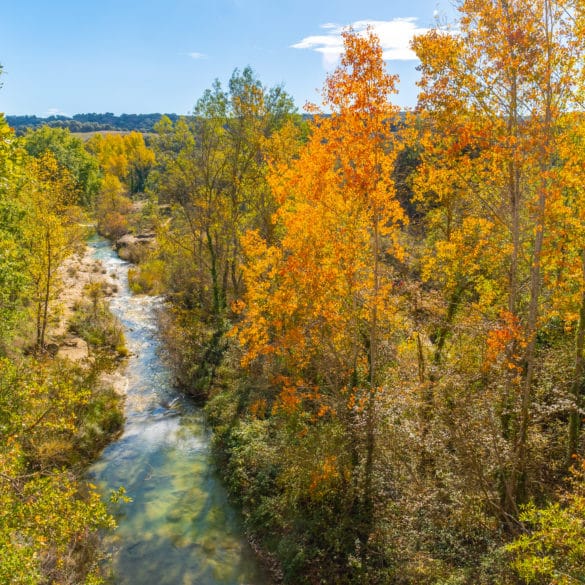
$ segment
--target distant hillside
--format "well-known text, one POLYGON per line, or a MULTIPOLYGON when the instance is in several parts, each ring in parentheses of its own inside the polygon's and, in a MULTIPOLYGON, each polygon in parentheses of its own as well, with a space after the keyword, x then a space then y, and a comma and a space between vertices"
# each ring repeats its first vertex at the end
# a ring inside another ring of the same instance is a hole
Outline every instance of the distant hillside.
MULTIPOLYGON (((9 125, 14 128, 17 134, 21 134, 30 128, 37 128, 43 125, 60 128, 68 128, 71 132, 82 133, 101 131, 137 131, 145 133, 152 132, 155 124, 159 121, 163 114, 158 113, 148 114, 122 114, 118 117, 112 113, 88 113, 86 114, 77 114, 72 117, 58 115, 42 118, 35 115, 11 116, 6 116, 9 125)), ((164 114, 174 122, 180 117, 176 114, 164 114)))

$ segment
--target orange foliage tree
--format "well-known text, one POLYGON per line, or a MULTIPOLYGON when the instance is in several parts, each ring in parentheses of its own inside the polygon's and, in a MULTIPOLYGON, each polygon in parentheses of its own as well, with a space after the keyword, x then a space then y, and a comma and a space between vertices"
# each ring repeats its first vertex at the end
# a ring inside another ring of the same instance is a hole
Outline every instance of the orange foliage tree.
POLYGON ((358 500, 357 535, 365 555, 373 524, 373 483, 376 446, 376 398, 386 385, 388 360, 380 357, 387 352, 397 314, 393 293, 394 271, 391 264, 401 260, 400 226, 407 220, 395 196, 392 174, 399 146, 394 133, 398 112, 389 100, 396 91, 397 78, 385 72, 381 46, 371 31, 362 36, 348 30, 343 36, 345 50, 338 68, 325 80, 324 103, 332 115, 322 116, 313 105, 309 109, 315 116, 308 141, 295 159, 286 163, 273 160, 269 181, 280 207, 274 218, 277 241, 271 245, 254 230, 242 238, 247 261, 244 271, 246 288, 243 319, 235 330, 244 349, 244 365, 263 363, 275 374, 273 385, 283 387, 273 409, 290 417, 301 412, 316 427, 320 418, 329 417, 345 425, 349 457, 327 452, 313 474, 309 489, 315 493, 319 480, 327 475, 328 481, 352 482, 349 491, 358 500))

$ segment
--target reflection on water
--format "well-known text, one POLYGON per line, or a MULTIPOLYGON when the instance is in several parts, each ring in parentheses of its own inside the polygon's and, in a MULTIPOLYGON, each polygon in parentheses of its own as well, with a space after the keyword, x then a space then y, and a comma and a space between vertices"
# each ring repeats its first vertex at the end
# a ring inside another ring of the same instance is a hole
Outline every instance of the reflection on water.
POLYGON ((202 412, 172 388, 168 370, 160 360, 155 315, 159 299, 148 297, 131 296, 127 281, 127 263, 117 258, 106 241, 97 238, 91 244, 95 249, 94 256, 101 260, 109 273, 116 272, 120 285, 120 293, 111 303, 112 310, 123 323, 130 357, 123 373, 127 389, 125 430, 119 440, 109 445, 88 473, 105 495, 122 484, 133 501, 123 506, 117 531, 107 538, 106 545, 111 554, 115 583, 127 585, 231 585, 242 584, 265 585, 270 581, 259 567, 243 535, 238 516, 227 501, 226 494, 210 464, 209 439, 202 412))

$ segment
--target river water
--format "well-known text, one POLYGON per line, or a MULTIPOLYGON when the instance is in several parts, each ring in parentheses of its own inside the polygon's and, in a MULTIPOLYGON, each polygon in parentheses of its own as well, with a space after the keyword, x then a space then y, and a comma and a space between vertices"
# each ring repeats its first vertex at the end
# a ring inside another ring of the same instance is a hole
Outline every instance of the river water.
POLYGON ((117 530, 105 540, 116 585, 267 585, 270 581, 259 565, 243 534, 238 512, 229 504, 225 490, 215 472, 210 457, 210 438, 201 409, 173 388, 170 373, 162 358, 156 323, 156 311, 162 301, 156 297, 132 296, 128 286, 128 264, 117 257, 106 240, 96 238, 90 244, 94 249, 94 258, 101 260, 108 273, 115 273, 119 284, 119 294, 111 300, 111 309, 124 326, 127 346, 131 354, 121 374, 126 395, 125 408, 126 422, 122 437, 107 447, 89 472, 89 477, 106 497, 111 490, 123 485, 132 502, 122 505, 117 530))

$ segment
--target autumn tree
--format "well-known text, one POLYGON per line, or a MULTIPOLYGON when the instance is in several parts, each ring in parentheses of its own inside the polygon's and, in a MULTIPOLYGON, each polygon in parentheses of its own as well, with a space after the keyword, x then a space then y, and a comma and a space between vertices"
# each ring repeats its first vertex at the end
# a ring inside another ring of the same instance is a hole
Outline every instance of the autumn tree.
POLYGON ((143 134, 139 132, 131 132, 127 134, 117 134, 111 133, 97 134, 88 141, 87 148, 95 157, 104 175, 112 175, 125 185, 129 195, 144 192, 148 175, 155 163, 154 152, 146 145, 143 134))
POLYGON ((28 255, 26 269, 30 279, 32 303, 36 332, 35 344, 38 350, 45 349, 45 337, 50 316, 49 308, 51 301, 55 299, 59 289, 59 268, 65 258, 73 252, 75 244, 79 241, 80 231, 74 217, 67 213, 75 201, 74 186, 71 176, 66 170, 59 166, 56 160, 49 152, 39 158, 31 160, 26 184, 21 195, 22 200, 27 209, 26 219, 23 223, 23 235, 24 245, 28 255))
POLYGON ((22 165, 23 152, 15 145, 13 133, 2 116, 0 119, 0 248, 2 252, 0 256, 0 346, 4 346, 8 340, 24 307, 24 292, 28 282, 26 276, 26 254, 23 248, 23 240, 22 219, 26 212, 17 196, 18 187, 22 180, 24 172, 22 165))
POLYGON ((584 388, 585 358, 583 353, 585 344, 585 274, 583 198, 583 144, 584 130, 582 113, 573 111, 564 115, 559 126, 559 139, 556 153, 558 169, 557 176, 563 192, 554 205, 549 208, 544 250, 545 257, 543 279, 546 290, 550 292, 548 309, 551 319, 562 325, 567 338, 573 340, 574 346, 572 351, 566 350, 567 357, 571 356, 571 365, 562 371, 573 402, 569 417, 566 458, 566 468, 573 466, 575 456, 582 452, 581 429, 584 388))
POLYGON ((99 165, 103 178, 95 207, 97 223, 99 232, 109 238, 117 239, 131 230, 132 218, 128 217, 133 210, 131 198, 141 196, 146 189, 148 177, 155 164, 154 151, 147 146, 143 135, 137 131, 128 134, 119 134, 107 133, 94 135, 87 143, 87 147, 99 165))
MULTIPOLYGON (((273 411, 287 419, 302 417, 307 444, 341 424, 343 430, 336 448, 318 454, 318 460, 308 465, 310 481, 299 488, 299 497, 313 497, 318 502, 327 491, 346 495, 346 506, 353 507, 352 525, 346 538, 355 544, 364 572, 373 561, 375 514, 377 435, 377 398, 389 384, 388 352, 398 318, 394 294, 392 262, 401 261, 400 228, 406 218, 396 198, 392 176, 399 145, 393 130, 398 112, 389 100, 396 91, 397 78, 386 72, 379 42, 371 31, 362 36, 349 30, 343 34, 345 50, 338 68, 327 79, 323 93, 325 106, 332 111, 330 116, 316 115, 307 144, 289 164, 274 162, 269 180, 280 206, 275 216, 277 241, 272 245, 257 231, 251 231, 242 239, 248 260, 245 269, 244 317, 236 332, 245 350, 244 363, 256 369, 259 361, 272 373, 275 392, 273 411)), ((303 475, 293 478, 288 481, 301 482, 303 475)))
POLYGON ((263 231, 272 229, 270 218, 275 207, 264 177, 266 142, 273 133, 295 117, 291 98, 279 87, 265 89, 249 67, 233 73, 225 90, 218 81, 198 100, 192 118, 181 119, 174 125, 166 118, 158 126, 154 145, 159 163, 155 184, 160 203, 171 204, 172 216, 160 233, 163 253, 168 260, 168 283, 184 308, 196 313, 203 327, 190 324, 191 335, 196 339, 186 345, 198 345, 201 358, 187 358, 198 363, 189 383, 194 393, 205 392, 221 354, 229 305, 243 293, 240 238, 247 229, 262 226, 263 231))
MULTIPOLYGON (((441 223, 441 230, 432 230, 432 261, 446 260, 443 268, 457 278, 444 288, 448 300, 447 330, 451 329, 463 291, 468 299, 479 299, 467 317, 474 319, 487 345, 482 369, 495 377, 484 379, 484 391, 498 393, 500 436, 507 446, 498 454, 502 518, 513 527, 519 504, 530 492, 530 467, 534 446, 530 433, 533 421, 539 333, 548 320, 542 306, 548 298, 543 279, 551 253, 547 248, 555 239, 553 216, 563 197, 563 179, 557 159, 561 140, 560 124, 564 112, 578 105, 582 71, 582 7, 576 2, 547 0, 528 3, 522 0, 483 2, 468 0, 460 3, 460 33, 452 35, 438 29, 416 39, 413 45, 421 61, 419 109, 425 119, 421 196, 434 201, 429 217, 441 223), (454 243, 467 240, 475 249, 471 258, 445 254, 454 243), (496 242, 492 247, 481 242, 496 242)), ((443 334, 433 337, 437 343, 445 344, 443 334)), ((445 355, 443 347, 436 346, 435 355, 445 355)))
POLYGON ((124 137, 125 148, 129 162, 128 174, 128 178, 130 193, 143 193, 145 190, 148 176, 155 163, 155 158, 153 150, 148 147, 144 140, 144 135, 138 132, 132 132, 124 137))
POLYGON ((98 231, 106 237, 116 240, 126 234, 130 229, 130 224, 127 218, 132 209, 132 202, 127 195, 127 191, 117 176, 108 173, 103 180, 96 209, 96 215, 98 231))

